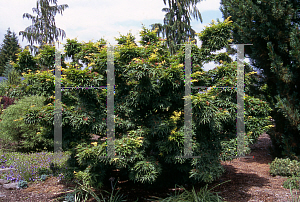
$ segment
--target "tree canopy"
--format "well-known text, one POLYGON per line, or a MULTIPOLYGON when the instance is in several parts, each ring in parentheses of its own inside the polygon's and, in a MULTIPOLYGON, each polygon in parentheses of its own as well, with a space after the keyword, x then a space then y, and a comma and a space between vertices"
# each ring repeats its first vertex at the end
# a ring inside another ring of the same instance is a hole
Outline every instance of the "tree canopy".
MULTIPOLYGON (((178 44, 182 44, 188 41, 194 41, 196 44, 195 33, 190 24, 191 14, 196 20, 200 20, 202 23, 202 17, 199 11, 195 5, 201 0, 168 0, 169 8, 163 8, 161 11, 166 12, 164 20, 164 25, 157 23, 152 24, 152 30, 157 29, 157 35, 163 34, 161 36, 166 37, 166 43, 170 50, 171 54, 174 54, 179 48, 178 44), (190 10, 192 6, 193 10, 190 10)), ((167 0, 164 0, 164 4, 166 5, 167 0)))
POLYGON ((18 56, 17 55, 21 50, 21 48, 19 44, 18 43, 18 39, 15 33, 13 31, 12 33, 9 27, 6 33, 2 44, 1 43, 0 54, 0 75, 2 75, 4 73, 6 64, 11 61, 16 62, 18 56))
POLYGON ((299 159, 300 151, 300 141, 299 137, 300 127, 300 107, 299 103, 300 99, 299 89, 300 85, 300 50, 299 41, 300 37, 299 26, 299 1, 277 0, 272 1, 262 0, 258 1, 254 0, 247 1, 229 0, 221 0, 221 9, 224 19, 232 15, 233 27, 233 36, 235 43, 242 44, 253 44, 253 46, 246 46, 245 51, 249 56, 253 65, 257 68, 262 70, 264 78, 261 83, 264 89, 264 97, 270 103, 272 110, 271 115, 275 121, 276 128, 269 134, 275 147, 274 151, 277 156, 287 156, 299 159))
POLYGON ((34 16, 28 13, 24 13, 22 17, 32 20, 32 25, 28 27, 23 31, 19 31, 19 35, 22 35, 22 40, 27 39, 30 44, 31 49, 34 49, 33 45, 36 41, 40 46, 46 44, 51 44, 55 41, 58 41, 58 37, 61 36, 62 38, 67 37, 65 31, 61 29, 56 27, 55 21, 55 17, 57 13, 62 15, 62 13, 68 6, 67 4, 59 5, 57 4, 57 0, 38 0, 36 8, 32 8, 33 12, 37 14, 37 16, 34 16), (52 7, 51 4, 55 4, 52 7))

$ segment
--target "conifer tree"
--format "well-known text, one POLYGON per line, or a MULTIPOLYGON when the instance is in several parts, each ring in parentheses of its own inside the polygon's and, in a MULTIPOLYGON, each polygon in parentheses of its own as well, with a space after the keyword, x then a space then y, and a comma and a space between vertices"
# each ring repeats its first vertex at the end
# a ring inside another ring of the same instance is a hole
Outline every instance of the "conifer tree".
POLYGON ((26 28, 25 31, 20 31, 18 35, 22 35, 22 41, 25 37, 29 41, 31 50, 37 51, 37 47, 32 45, 36 42, 41 46, 45 44, 53 44, 54 40, 58 41, 58 37, 61 36, 62 38, 66 37, 65 31, 61 29, 56 27, 55 20, 55 15, 58 13, 62 15, 62 13, 68 6, 67 4, 57 5, 57 0, 37 0, 37 7, 33 9, 33 13, 37 13, 37 16, 34 16, 28 13, 23 13, 23 18, 27 18, 32 20, 32 25, 26 28), (49 5, 51 4, 56 4, 53 6, 49 5))
POLYGON ((13 69, 13 65, 9 63, 11 62, 9 61, 8 61, 5 66, 5 70, 3 74, 4 77, 7 78, 8 78, 8 77, 10 73, 13 69))
MULTIPOLYGON (((166 13, 164 20, 164 25, 157 23, 151 25, 152 30, 157 29, 157 33, 158 37, 161 34, 166 37, 166 42, 172 55, 181 47, 176 44, 181 44, 188 41, 196 41, 194 37, 196 33, 191 27, 190 22, 191 15, 196 19, 202 22, 202 18, 200 13, 196 6, 199 0, 168 0, 169 8, 163 8, 162 11, 166 13), (189 10, 191 5, 193 7, 193 11, 189 10)), ((166 0, 164 0, 164 4, 166 5, 166 0)))
POLYGON ((10 31, 10 28, 8 28, 7 33, 4 38, 3 42, 0 49, 0 75, 2 75, 4 71, 6 63, 10 60, 16 62, 17 56, 16 54, 20 52, 21 51, 21 47, 19 46, 17 37, 15 33, 10 31))
POLYGON ((300 96, 299 92, 300 82, 300 51, 299 40, 300 36, 299 29, 299 1, 281 0, 268 1, 266 0, 251 0, 247 1, 227 0, 221 0, 221 10, 224 18, 231 16, 234 23, 233 35, 235 44, 254 44, 251 46, 245 46, 245 52, 250 56, 252 64, 257 68, 261 69, 264 77, 262 84, 264 84, 264 94, 273 111, 271 115, 275 122, 275 129, 269 132, 274 146, 277 153, 275 155, 280 156, 285 155, 297 158, 300 153, 300 141, 299 137, 300 129, 300 108, 299 101, 300 96))
POLYGON ((18 71, 16 70, 15 69, 11 63, 12 62, 11 60, 7 62, 5 68, 5 72, 4 70, 3 76, 8 79, 8 84, 12 85, 16 85, 20 84, 21 80, 21 77, 18 71))

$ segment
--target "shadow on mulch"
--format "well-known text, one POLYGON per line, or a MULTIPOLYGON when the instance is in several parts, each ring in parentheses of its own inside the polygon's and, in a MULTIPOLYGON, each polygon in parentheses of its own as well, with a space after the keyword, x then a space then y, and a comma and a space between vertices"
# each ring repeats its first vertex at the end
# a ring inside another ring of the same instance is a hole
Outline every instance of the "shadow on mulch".
MULTIPOLYGON (((114 195, 119 191, 118 195, 123 195, 125 200, 126 199, 128 202, 135 201, 139 202, 143 202, 150 201, 146 199, 154 199, 158 197, 161 198, 165 198, 169 196, 168 194, 172 192, 172 191, 168 189, 173 189, 171 188, 167 188, 155 189, 157 188, 150 189, 146 189, 138 183, 133 183, 135 182, 127 181, 129 182, 117 183, 117 184, 114 191, 113 190, 114 195)), ((104 191, 106 191, 110 193, 112 192, 111 186, 105 186, 100 190, 94 189, 92 189, 99 198, 102 199, 101 194, 105 197, 106 197, 110 196, 104 191)), ((59 184, 63 184, 66 187, 71 187, 73 190, 76 186, 76 185, 72 183, 68 183, 64 181, 63 181, 59 184)), ((64 197, 66 195, 64 194, 60 194, 52 198, 52 199, 56 199, 60 197, 64 197)), ((87 201, 90 202, 96 202, 96 200, 92 198, 91 198, 87 201)), ((58 201, 64 201, 62 200, 64 199, 60 200, 58 201)))
POLYGON ((225 195, 223 194, 230 193, 234 193, 234 194, 237 198, 241 198, 242 197, 244 201, 248 201, 251 197, 251 195, 247 193, 246 192, 252 187, 262 187, 270 183, 269 179, 265 178, 266 177, 261 177, 256 174, 244 173, 237 173, 237 169, 234 166, 230 165, 223 165, 226 170, 226 171, 218 180, 209 185, 209 189, 221 183, 226 181, 231 180, 231 181, 224 183, 218 186, 211 191, 215 192, 219 192, 219 196, 225 197, 225 195), (239 189, 237 191, 236 186, 239 186, 240 185, 239 189), (227 185, 230 184, 230 186, 227 185))

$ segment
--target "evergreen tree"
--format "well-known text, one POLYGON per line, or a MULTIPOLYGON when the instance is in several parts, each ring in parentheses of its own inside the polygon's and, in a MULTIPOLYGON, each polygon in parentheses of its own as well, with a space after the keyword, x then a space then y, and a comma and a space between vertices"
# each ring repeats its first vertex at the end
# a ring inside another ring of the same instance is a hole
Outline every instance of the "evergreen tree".
POLYGON ((11 85, 16 85, 20 84, 21 80, 21 77, 18 71, 14 69, 13 65, 10 63, 13 61, 8 61, 6 64, 4 73, 3 74, 4 77, 8 79, 8 84, 11 85))
POLYGON ((37 7, 33 9, 33 13, 37 13, 37 16, 34 16, 28 13, 23 13, 23 18, 27 18, 32 20, 32 25, 26 28, 25 31, 20 31, 19 34, 23 36, 22 41, 25 37, 29 41, 31 50, 37 51, 37 47, 33 47, 33 43, 37 42, 41 46, 47 43, 52 44, 54 40, 58 41, 58 37, 62 35, 62 39, 66 36, 65 31, 61 29, 56 27, 55 22, 55 15, 58 13, 62 15, 62 11, 67 8, 68 8, 68 4, 57 5, 57 0, 37 0, 37 7), (51 3, 56 5, 52 6, 50 5, 51 3))
POLYGON ((9 62, 11 61, 8 61, 5 66, 5 70, 3 74, 4 77, 8 79, 8 77, 11 71, 13 70, 13 65, 9 62))
POLYGON ((256 68, 261 69, 264 77, 262 84, 265 84, 263 93, 274 111, 270 114, 275 121, 275 129, 269 133, 278 156, 285 155, 297 158, 300 153, 300 142, 299 135, 300 127, 299 100, 300 96, 299 92, 300 82, 300 51, 299 40, 300 36, 299 29, 299 1, 281 0, 268 1, 264 0, 252 0, 248 1, 228 0, 221 0, 221 10, 224 18, 231 16, 234 23, 233 35, 235 44, 254 44, 251 46, 245 46, 245 52, 251 57, 251 62, 256 68))
MULTIPOLYGON (((200 13, 196 6, 199 0, 168 0, 169 8, 163 8, 162 11, 167 12, 164 19, 164 25, 157 23, 151 25, 152 30, 157 29, 157 33, 158 37, 161 34, 166 37, 166 41, 171 53, 174 54, 181 47, 176 44, 181 44, 188 41, 196 41, 194 37, 195 37, 195 31, 191 28, 190 21, 191 15, 198 20, 199 18, 202 23, 202 18, 200 13), (193 11, 190 10, 190 6, 193 6, 193 11)), ((164 4, 166 5, 166 0, 164 0, 164 4)))
POLYGON ((10 28, 8 28, 7 33, 4 38, 3 43, 1 46, 0 51, 0 75, 2 75, 4 71, 6 63, 10 60, 16 62, 17 56, 16 54, 20 52, 21 51, 21 47, 19 46, 17 37, 15 33, 10 31, 10 28))

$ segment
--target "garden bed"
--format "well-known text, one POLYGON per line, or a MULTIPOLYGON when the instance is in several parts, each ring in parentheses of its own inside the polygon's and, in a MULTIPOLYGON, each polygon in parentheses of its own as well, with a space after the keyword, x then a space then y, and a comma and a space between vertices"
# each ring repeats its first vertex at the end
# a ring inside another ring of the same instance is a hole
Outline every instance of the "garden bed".
MULTIPOLYGON (((268 148, 271 144, 271 140, 267 134, 261 134, 257 143, 251 146, 252 150, 250 155, 255 157, 251 159, 236 159, 230 162, 222 162, 222 165, 226 168, 226 173, 218 180, 207 186, 211 188, 220 183, 228 180, 232 180, 213 189, 214 192, 220 192, 219 195, 229 202, 252 201, 291 201, 292 199, 290 191, 282 186, 283 182, 288 178, 279 176, 272 177, 269 173, 269 167, 268 163, 272 163, 272 158, 269 152, 268 148)), ((66 192, 71 191, 75 184, 69 184, 64 181, 59 181, 57 177, 52 177, 44 181, 33 182, 29 183, 29 188, 18 190, 6 190, 0 187, 0 194, 6 195, 0 199, 0 201, 63 201, 58 199, 64 196, 66 192)), ((169 193, 174 193, 176 187, 157 190, 144 190, 137 186, 131 182, 118 182, 116 190, 121 189, 120 193, 128 196, 128 201, 136 201, 137 197, 141 201, 150 201, 145 199, 153 196, 163 198, 167 197, 169 193)), ((111 187, 106 187, 104 190, 111 191, 111 187)), ((200 190, 200 186, 195 186, 196 191, 200 190)), ((192 186, 187 186, 186 189, 191 190, 192 186)), ((297 190, 293 190, 294 197, 297 190)), ((96 201, 91 199, 89 202, 96 201)))

